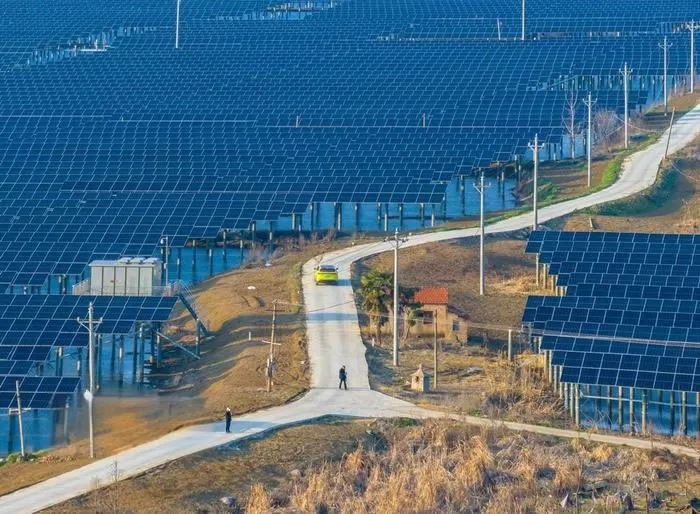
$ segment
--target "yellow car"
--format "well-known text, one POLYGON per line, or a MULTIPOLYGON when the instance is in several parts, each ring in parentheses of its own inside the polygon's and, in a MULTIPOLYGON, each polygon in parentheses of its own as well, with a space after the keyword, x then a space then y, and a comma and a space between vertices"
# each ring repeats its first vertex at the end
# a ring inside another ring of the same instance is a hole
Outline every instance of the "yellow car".
POLYGON ((337 284, 338 280, 338 270, 335 266, 331 265, 319 265, 314 268, 314 280, 317 285, 322 284, 337 284))

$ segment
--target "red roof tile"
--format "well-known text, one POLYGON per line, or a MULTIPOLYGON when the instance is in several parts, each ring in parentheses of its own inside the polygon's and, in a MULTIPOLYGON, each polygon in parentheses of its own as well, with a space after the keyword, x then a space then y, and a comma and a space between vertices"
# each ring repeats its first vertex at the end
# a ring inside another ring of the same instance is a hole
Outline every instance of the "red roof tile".
POLYGON ((415 293, 414 301, 426 305, 448 305, 448 287, 427 287, 419 290, 415 293))

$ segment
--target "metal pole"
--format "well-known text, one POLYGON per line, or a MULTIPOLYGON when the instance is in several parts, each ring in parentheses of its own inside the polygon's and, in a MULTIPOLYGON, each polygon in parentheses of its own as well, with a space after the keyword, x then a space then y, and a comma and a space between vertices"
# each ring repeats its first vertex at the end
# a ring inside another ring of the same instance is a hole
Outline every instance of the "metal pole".
POLYGON ((16 380, 16 396, 18 415, 20 438, 21 457, 24 459, 26 455, 25 453, 24 436, 23 421, 22 412, 20 391, 19 380, 16 380))
POLYGON ((434 328, 434 364, 434 389, 437 390, 439 385, 438 376, 438 322, 438 312, 436 309, 434 312, 433 324, 434 328))
POLYGON ((539 150, 545 146, 539 144, 538 134, 535 134, 534 144, 527 144, 533 150, 533 161, 534 165, 533 174, 533 231, 537 229, 538 223, 537 188, 538 190, 538 176, 539 154, 539 150))
POLYGON ((672 130, 675 116, 675 107, 672 112, 672 114, 669 127, 669 131, 665 150, 664 158, 667 158, 668 156, 672 130))
POLYGON ((625 62, 622 73, 623 73, 624 97, 624 139, 625 149, 629 149, 629 138, 628 134, 629 114, 629 77, 631 70, 625 62))
POLYGON ((267 393, 271 392, 272 386, 272 369, 274 362, 274 346, 276 326, 276 322, 277 302, 273 299, 273 310, 271 331, 270 346, 268 361, 267 378, 267 393))
POLYGON ((668 51, 673 45, 668 43, 667 37, 665 35, 663 44, 659 44, 659 46, 663 51, 663 83, 664 105, 664 115, 667 115, 668 111, 668 86, 667 88, 668 80, 668 51))
POLYGON ((694 35, 696 27, 694 20, 692 20, 689 27, 690 31, 690 92, 693 93, 695 92, 695 39, 694 35))
POLYGON ((175 44, 175 48, 179 50, 179 36, 180 14, 180 0, 177 0, 176 9, 176 25, 175 44))
POLYGON ((478 186, 474 187, 480 194, 480 275, 479 288, 481 297, 485 294, 485 273, 484 250, 485 227, 484 214, 484 199, 486 186, 484 183, 484 173, 482 170, 480 177, 480 181, 478 186))
POLYGON ((522 5, 521 26, 521 40, 525 42, 526 24, 526 1, 522 0, 522 5))
POLYGON ((395 231, 394 242, 394 272, 393 311, 393 366, 399 366, 399 336, 398 332, 399 322, 399 308, 398 304, 399 294, 399 283, 398 279, 399 269, 399 257, 398 253, 399 247, 399 238, 398 227, 395 231))
POLYGON ((592 174, 592 107, 595 102, 592 99, 592 94, 589 92, 587 101, 583 101, 587 105, 588 111, 587 141, 587 187, 591 188, 592 174))

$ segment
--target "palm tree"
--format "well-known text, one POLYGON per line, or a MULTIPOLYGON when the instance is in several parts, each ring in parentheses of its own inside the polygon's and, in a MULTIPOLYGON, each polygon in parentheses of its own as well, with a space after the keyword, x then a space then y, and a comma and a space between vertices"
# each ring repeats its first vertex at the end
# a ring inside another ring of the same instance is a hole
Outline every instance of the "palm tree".
POLYGON ((382 272, 375 270, 370 270, 361 277, 360 282, 360 293, 362 296, 362 309, 368 313, 370 327, 374 327, 377 344, 381 345, 381 332, 380 328, 382 315, 388 311, 388 306, 392 296, 393 288, 393 274, 382 272))

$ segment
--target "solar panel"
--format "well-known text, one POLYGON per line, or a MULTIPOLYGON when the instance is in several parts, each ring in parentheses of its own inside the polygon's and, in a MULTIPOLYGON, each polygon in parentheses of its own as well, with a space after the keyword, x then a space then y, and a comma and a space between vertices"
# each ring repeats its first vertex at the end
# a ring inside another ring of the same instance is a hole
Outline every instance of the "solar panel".
POLYGON ((75 377, 33 377, 17 375, 0 376, 0 408, 17 408, 16 387, 16 381, 20 382, 20 392, 22 408, 38 409, 57 408, 64 407, 68 399, 78 386, 80 379, 75 377))

